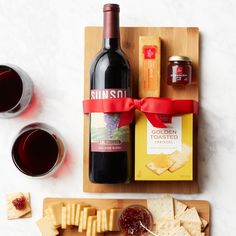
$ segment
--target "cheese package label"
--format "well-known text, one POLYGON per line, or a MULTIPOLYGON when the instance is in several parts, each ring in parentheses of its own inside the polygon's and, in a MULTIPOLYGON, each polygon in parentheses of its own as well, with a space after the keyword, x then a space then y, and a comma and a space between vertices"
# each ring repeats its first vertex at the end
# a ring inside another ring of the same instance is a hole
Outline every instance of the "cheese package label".
POLYGON ((166 124, 167 128, 156 128, 148 121, 143 113, 136 111, 135 136, 135 180, 138 181, 148 180, 149 181, 184 180, 193 181, 193 114, 187 114, 185 115, 172 117, 166 124))
POLYGON ((159 97, 160 95, 160 81, 161 73, 160 75, 161 67, 161 39, 157 36, 140 36, 139 39, 139 84, 138 89, 139 97, 143 98, 144 97, 159 97))

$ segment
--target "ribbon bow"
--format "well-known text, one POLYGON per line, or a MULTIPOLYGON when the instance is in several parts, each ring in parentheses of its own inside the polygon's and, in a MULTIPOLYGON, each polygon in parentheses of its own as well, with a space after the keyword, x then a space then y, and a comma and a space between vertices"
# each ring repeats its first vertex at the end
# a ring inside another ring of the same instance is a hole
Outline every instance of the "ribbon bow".
POLYGON ((137 99, 129 98, 115 98, 105 99, 83 100, 83 109, 85 114, 90 113, 96 112, 111 113, 121 113, 120 119, 118 127, 119 128, 125 125, 129 125, 133 121, 135 114, 136 109, 144 113, 146 117, 154 127, 161 128, 166 128, 166 126, 160 118, 160 116, 174 116, 186 114, 191 113, 198 114, 198 102, 191 100, 175 100, 168 98, 157 98, 152 97, 148 98, 137 99))

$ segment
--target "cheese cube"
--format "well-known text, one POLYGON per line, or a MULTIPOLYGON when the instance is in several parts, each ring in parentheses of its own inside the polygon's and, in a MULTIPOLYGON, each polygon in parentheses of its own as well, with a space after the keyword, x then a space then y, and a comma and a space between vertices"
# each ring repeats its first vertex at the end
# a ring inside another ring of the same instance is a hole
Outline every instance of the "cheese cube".
POLYGON ((66 206, 67 208, 67 225, 71 225, 71 204, 67 204, 66 206))
POLYGON ((92 236, 97 236, 97 219, 95 219, 92 223, 92 236))
POLYGON ((109 231, 120 231, 118 223, 119 218, 122 211, 122 209, 110 209, 109 225, 109 231))
POLYGON ((88 207, 88 205, 82 204, 77 204, 76 209, 75 220, 74 225, 79 226, 80 219, 81 213, 81 211, 85 208, 83 207, 88 207))
POLYGON ((101 210, 98 210, 97 213, 97 224, 96 222, 97 226, 97 232, 99 233, 103 232, 102 229, 102 214, 101 210))
POLYGON ((89 216, 88 218, 87 227, 86 236, 92 236, 92 231, 93 221, 96 220, 97 217, 95 216, 89 216))
POLYGON ((102 231, 108 231, 109 229, 109 220, 110 210, 108 209, 103 209, 102 212, 102 231))
POLYGON ((63 206, 63 203, 61 202, 57 203, 56 203, 49 206, 48 211, 50 215, 54 226, 56 227, 60 227, 61 225, 61 210, 63 206))
POLYGON ((96 209, 93 207, 85 207, 83 210, 83 230, 86 230, 87 229, 87 225, 88 217, 90 216, 94 216, 96 213, 96 209))
POLYGON ((83 218, 84 214, 84 210, 82 210, 81 213, 80 220, 79 218, 79 223, 78 232, 82 233, 83 231, 83 222, 84 216, 83 218))
POLYGON ((49 208, 46 208, 44 211, 44 216, 46 216, 50 218, 51 218, 51 214, 49 208))
POLYGON ((61 227, 62 229, 66 229, 67 227, 67 207, 63 206, 61 210, 61 227))
POLYGON ((75 225, 75 221, 76 211, 76 205, 77 204, 73 203, 71 205, 71 225, 75 225))

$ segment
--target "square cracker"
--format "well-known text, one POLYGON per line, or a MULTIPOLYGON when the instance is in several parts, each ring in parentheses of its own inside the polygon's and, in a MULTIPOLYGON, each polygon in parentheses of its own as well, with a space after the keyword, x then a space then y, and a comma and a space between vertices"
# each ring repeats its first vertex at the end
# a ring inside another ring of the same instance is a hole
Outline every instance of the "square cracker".
POLYGON ((197 222, 188 222, 186 221, 181 223, 184 228, 189 232, 191 236, 197 236, 201 235, 201 223, 197 222))
POLYGON ((181 152, 177 150, 171 154, 170 155, 170 159, 174 161, 174 163, 169 169, 170 172, 173 172, 179 169, 185 165, 188 161, 191 153, 192 151, 191 147, 185 144, 182 145, 182 150, 181 152))
POLYGON ((19 192, 17 193, 13 193, 7 194, 7 216, 8 220, 22 218, 28 218, 32 217, 30 201, 30 195, 27 191, 27 193, 23 193, 19 192), (12 201, 18 198, 22 197, 23 195, 26 199, 26 208, 22 210, 17 210, 13 204, 12 201))
POLYGON ((174 209, 173 198, 170 196, 166 195, 161 198, 157 199, 148 199, 147 202, 147 206, 150 211, 152 214, 154 221, 154 223, 157 223, 159 219, 160 220, 174 220, 174 209))
POLYGON ((179 227, 173 230, 172 233, 168 234, 171 236, 191 236, 183 226, 179 227))
POLYGON ((204 231, 208 225, 208 221, 201 217, 200 216, 201 222, 201 230, 204 231))
POLYGON ((174 208, 175 218, 179 218, 177 217, 179 216, 187 209, 187 205, 175 199, 174 200, 174 208))
POLYGON ((50 217, 46 216, 42 218, 36 222, 37 225, 40 231, 43 236, 55 236, 59 234, 59 231, 56 229, 55 229, 52 221, 50 217))
POLYGON ((180 227, 180 220, 158 220, 156 223, 156 233, 159 235, 157 236, 162 235, 168 234, 175 229, 176 227, 180 227))
POLYGON ((193 208, 188 209, 181 214, 178 218, 179 220, 180 218, 181 223, 184 222, 193 222, 200 223, 200 225, 202 224, 201 220, 197 211, 196 208, 193 207, 193 208))
POLYGON ((191 236, 204 236, 206 234, 198 231, 193 231, 191 234, 191 236))
POLYGON ((158 236, 169 236, 171 234, 164 231, 160 231, 162 232, 158 232, 157 235, 158 236))
MULTIPOLYGON (((28 192, 24 192, 26 193, 23 193, 26 198, 26 199, 28 202, 30 206, 31 209, 31 204, 30 193, 28 192)), ((22 217, 20 218, 31 218, 32 216, 32 208, 31 211, 26 214, 22 217)))
POLYGON ((205 234, 200 231, 195 230, 191 229, 191 230, 186 229, 191 236, 201 236, 205 234))

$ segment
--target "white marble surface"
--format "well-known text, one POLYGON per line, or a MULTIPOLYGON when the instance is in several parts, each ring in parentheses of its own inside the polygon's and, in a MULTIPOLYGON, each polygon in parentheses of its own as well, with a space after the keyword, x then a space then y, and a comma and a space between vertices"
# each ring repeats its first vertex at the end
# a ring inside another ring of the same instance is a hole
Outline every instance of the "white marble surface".
MULTIPOLYGON (((36 99, 29 115, 13 119, 0 120, 0 235, 17 236, 32 236, 40 235, 34 223, 41 216, 42 208, 42 201, 44 197, 87 197, 144 198, 158 195, 136 194, 87 194, 82 192, 82 175, 83 119, 81 102, 83 97, 83 51, 84 25, 102 25, 102 5, 107 1, 95 0, 0 0, 0 62, 8 62, 16 64, 26 70, 33 79, 36 89, 36 99), (10 151, 13 138, 21 127, 33 121, 45 121, 60 130, 67 142, 70 154, 69 158, 58 176, 40 180, 28 179, 16 170, 11 160, 10 151), (6 193, 15 191, 30 191, 32 198, 33 218, 25 220, 7 221, 5 198, 6 193)), ((211 231, 213 236, 236 236, 236 183, 236 136, 234 135, 236 126, 236 109, 234 105, 236 101, 236 82, 235 78, 236 70, 236 11, 236 2, 232 0, 225 1, 217 0, 187 0, 152 0, 146 1, 128 0, 115 1, 121 5, 121 26, 199 26, 201 33, 201 60, 202 64, 201 77, 201 114, 199 124, 200 131, 199 138, 199 170, 202 193, 194 195, 183 195, 177 197, 189 199, 205 199, 210 201, 212 210, 211 231)))

